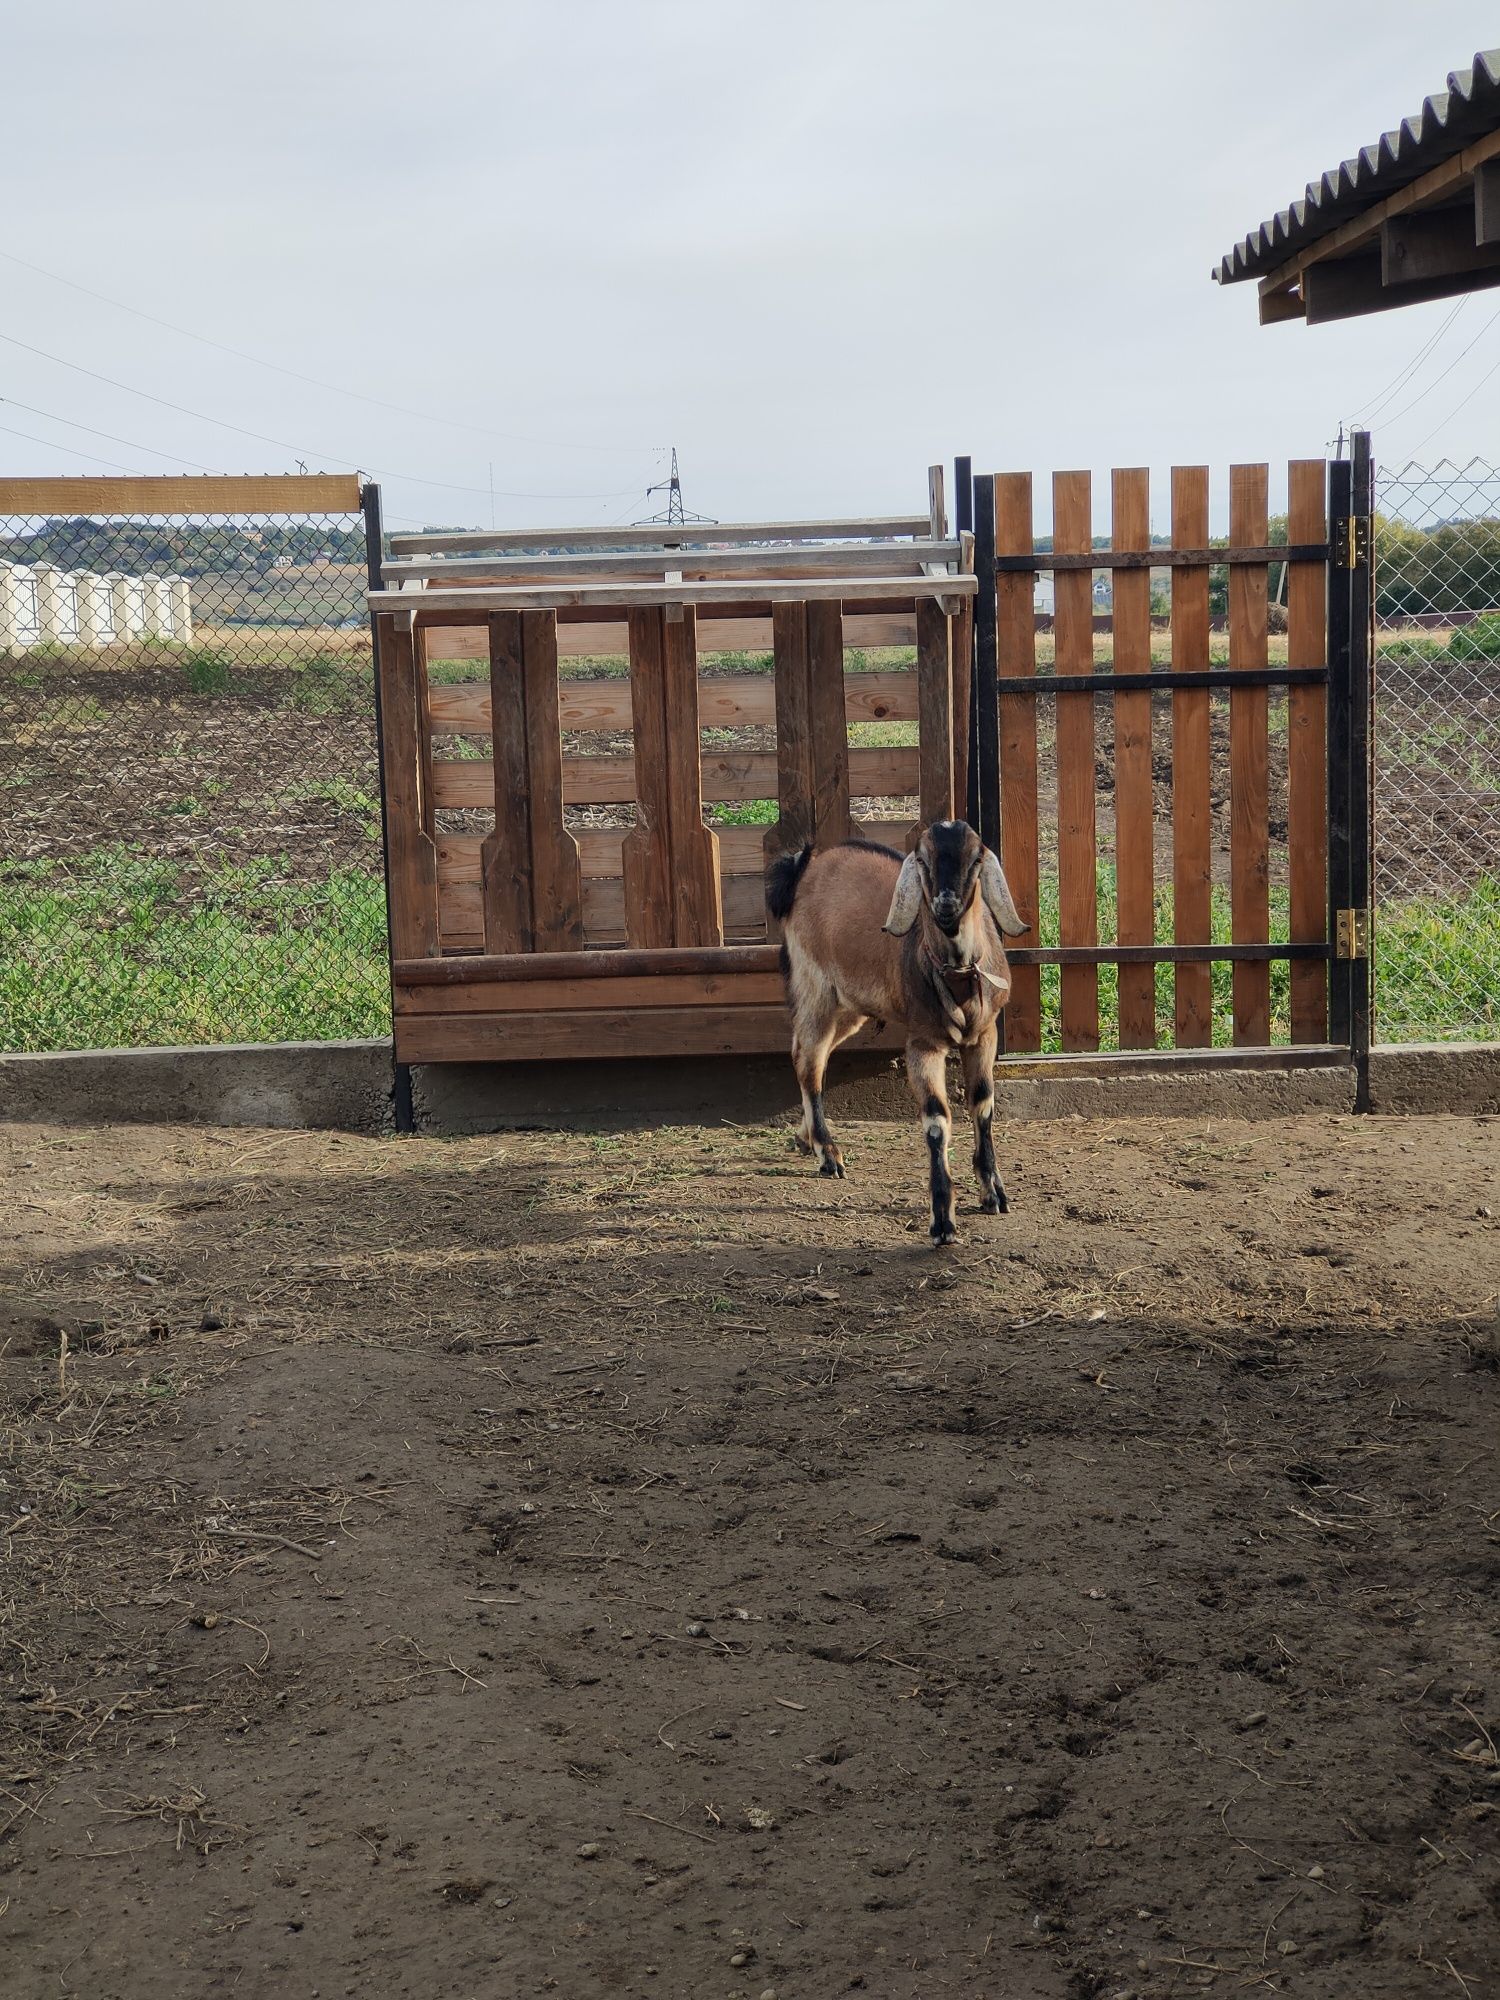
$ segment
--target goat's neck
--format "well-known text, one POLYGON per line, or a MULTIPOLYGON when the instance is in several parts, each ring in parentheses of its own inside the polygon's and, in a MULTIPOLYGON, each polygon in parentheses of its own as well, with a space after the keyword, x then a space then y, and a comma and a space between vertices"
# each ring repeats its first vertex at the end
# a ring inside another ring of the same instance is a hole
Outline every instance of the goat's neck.
POLYGON ((929 956, 942 971, 963 971, 972 968, 982 955, 984 947, 983 930, 977 902, 966 911, 956 935, 950 937, 941 930, 924 906, 923 915, 924 946, 929 956))

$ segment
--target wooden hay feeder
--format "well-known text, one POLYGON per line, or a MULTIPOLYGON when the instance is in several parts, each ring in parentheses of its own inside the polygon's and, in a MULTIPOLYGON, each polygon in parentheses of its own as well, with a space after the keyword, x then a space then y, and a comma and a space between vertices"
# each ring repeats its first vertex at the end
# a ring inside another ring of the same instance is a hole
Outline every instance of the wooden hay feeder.
POLYGON ((862 834, 905 848, 920 824, 961 811, 966 779, 970 633, 975 586, 970 537, 947 537, 940 472, 933 473, 927 515, 879 520, 393 537, 381 589, 370 591, 380 681, 396 1059, 400 1063, 785 1051, 790 1038, 762 893, 765 861, 785 849, 862 834), (774 799, 775 824, 710 824, 704 807, 774 799), (704 655, 770 652, 773 673, 723 671, 704 655), (866 667, 866 650, 915 647, 915 663, 866 667))

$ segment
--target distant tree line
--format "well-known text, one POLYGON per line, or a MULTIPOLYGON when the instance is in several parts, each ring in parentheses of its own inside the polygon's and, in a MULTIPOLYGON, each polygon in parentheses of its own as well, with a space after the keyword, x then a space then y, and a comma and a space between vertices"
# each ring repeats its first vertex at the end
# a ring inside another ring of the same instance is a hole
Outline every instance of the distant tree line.
POLYGON ((24 534, 0 534, 0 560, 31 565, 46 564, 72 571, 136 574, 173 572, 188 577, 234 572, 267 573, 279 567, 308 565, 323 559, 342 564, 365 563, 365 540, 362 526, 336 526, 314 519, 271 521, 251 526, 239 523, 189 523, 55 518, 24 534))

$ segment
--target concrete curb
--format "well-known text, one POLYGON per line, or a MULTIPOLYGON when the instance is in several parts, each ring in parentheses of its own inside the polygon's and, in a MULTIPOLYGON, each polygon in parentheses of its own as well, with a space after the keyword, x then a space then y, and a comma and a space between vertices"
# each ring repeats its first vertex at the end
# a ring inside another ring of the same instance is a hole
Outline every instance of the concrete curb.
MULTIPOLYGON (((298 1129, 334 1128, 375 1135, 393 1131, 390 1042, 359 1041, 0 1055, 0 1119, 46 1123, 194 1123, 298 1129)), ((765 1058, 684 1058, 671 1062, 598 1061, 425 1067, 413 1074, 418 1130, 432 1137, 523 1127, 576 1129, 762 1122, 792 1113, 798 1101, 788 1061, 765 1058)), ((1341 1063, 1292 1069, 1200 1067, 1108 1072, 1106 1059, 1064 1058, 1002 1065, 997 1078, 997 1113, 1006 1122, 1061 1117, 1208 1116, 1258 1119, 1353 1110, 1354 1071, 1341 1063)), ((1500 1115, 1500 1044, 1434 1044, 1376 1051, 1371 1060, 1372 1109, 1392 1114, 1500 1115)), ((833 1119, 906 1119, 913 1115, 899 1058, 870 1054, 834 1058, 826 1100, 833 1119)))

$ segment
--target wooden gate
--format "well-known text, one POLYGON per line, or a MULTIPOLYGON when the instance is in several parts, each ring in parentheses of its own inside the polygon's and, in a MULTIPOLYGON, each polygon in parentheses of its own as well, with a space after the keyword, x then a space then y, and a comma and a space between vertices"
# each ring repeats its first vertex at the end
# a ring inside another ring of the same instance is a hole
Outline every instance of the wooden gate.
POLYGON ((1284 540, 1271 541, 1266 464, 1230 467, 1228 542, 1209 538, 1209 468, 1175 467, 1170 478, 1170 535, 1151 535, 1149 473, 1137 468, 1111 474, 1108 542, 1095 541, 1090 474, 1054 474, 1050 543, 1035 534, 1031 475, 999 475, 974 481, 977 599, 969 817, 1003 859, 1018 906, 1034 925, 1011 952, 1016 984, 1002 1027, 1007 1054, 1215 1050, 1215 1059, 1286 1067, 1367 1055, 1369 468, 1358 438, 1354 463, 1303 459, 1289 465, 1284 540), (1052 578, 1054 607, 1037 616, 1037 577, 1052 578), (1101 1014, 1101 970, 1108 966, 1111 1007, 1101 1014))
POLYGON ((397 536, 370 597, 378 659, 397 1063, 785 1051, 790 1038, 763 891, 765 860, 788 847, 861 833, 905 847, 922 822, 959 812, 965 792, 973 595, 972 538, 947 536, 940 473, 933 474, 927 513, 888 520, 711 526, 712 546, 685 546, 685 529, 397 536), (915 648, 915 664, 871 665, 871 650, 915 648), (722 670, 719 656, 748 653, 761 671, 722 670), (750 818, 747 824, 709 824, 705 804, 750 818))

